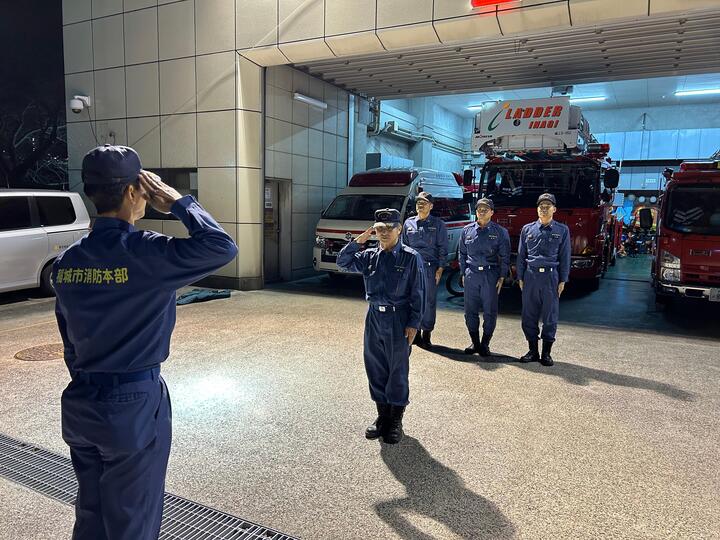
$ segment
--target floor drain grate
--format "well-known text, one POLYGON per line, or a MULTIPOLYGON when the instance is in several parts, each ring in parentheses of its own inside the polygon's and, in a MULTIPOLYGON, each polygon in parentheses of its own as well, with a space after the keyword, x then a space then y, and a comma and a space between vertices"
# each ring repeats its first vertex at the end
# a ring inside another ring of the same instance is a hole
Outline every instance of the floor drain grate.
MULTIPOLYGON (((164 499, 164 514, 159 540, 298 540, 293 537, 177 496, 166 493, 164 499)), ((70 505, 74 504, 77 486, 70 459, 30 444, 12 438, 0 433, 0 476, 45 495, 70 505)))
POLYGON ((53 343, 27 348, 18 352, 13 356, 17 359, 25 361, 45 361, 62 359, 64 355, 64 348, 62 343, 53 343))

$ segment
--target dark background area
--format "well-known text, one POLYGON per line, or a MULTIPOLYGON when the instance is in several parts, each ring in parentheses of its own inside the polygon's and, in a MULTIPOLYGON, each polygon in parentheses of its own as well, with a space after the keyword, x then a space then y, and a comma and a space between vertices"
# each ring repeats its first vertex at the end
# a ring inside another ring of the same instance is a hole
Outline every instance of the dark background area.
POLYGON ((58 0, 0 0, 0 48, 2 55, 0 66, 0 187, 21 187, 67 189, 67 147, 66 143, 62 14, 62 2, 58 0))

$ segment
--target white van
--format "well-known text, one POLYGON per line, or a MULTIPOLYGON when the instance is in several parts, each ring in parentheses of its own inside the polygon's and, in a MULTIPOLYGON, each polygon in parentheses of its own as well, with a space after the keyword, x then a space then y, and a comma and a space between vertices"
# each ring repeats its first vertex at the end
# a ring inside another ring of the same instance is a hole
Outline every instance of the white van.
POLYGON ((90 219, 86 208, 79 193, 44 190, 34 190, 30 191, 6 189, 0 189, 0 292, 39 287, 44 294, 52 295, 53 291, 50 277, 53 261, 64 250, 89 232, 90 219))
MULTIPOLYGON (((394 208, 400 211, 403 221, 415 215, 415 196, 425 190, 434 196, 433 214, 443 218, 448 229, 449 241, 449 259, 455 256, 458 240, 463 227, 471 222, 472 216, 469 202, 463 195, 463 189, 452 173, 416 168, 395 169, 381 168, 354 174, 347 188, 342 191, 323 212, 316 228, 316 237, 313 252, 313 266, 316 271, 327 271, 332 276, 340 272, 336 262, 338 253, 350 240, 363 232, 374 223, 374 211, 383 208, 394 208)), ((367 248, 377 246, 377 240, 374 236, 366 244, 367 248)))

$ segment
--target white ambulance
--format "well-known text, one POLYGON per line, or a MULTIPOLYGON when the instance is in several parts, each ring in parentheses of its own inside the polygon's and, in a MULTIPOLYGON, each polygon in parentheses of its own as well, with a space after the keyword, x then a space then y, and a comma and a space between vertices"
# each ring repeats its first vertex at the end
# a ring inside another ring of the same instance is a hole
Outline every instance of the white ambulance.
MULTIPOLYGON (((348 185, 323 212, 316 228, 316 236, 313 254, 314 270, 328 272, 332 277, 340 272, 336 262, 338 253, 350 240, 363 232, 374 223, 374 211, 383 208, 393 208, 401 211, 402 221, 415 215, 415 199, 418 193, 425 191, 431 193, 435 199, 432 214, 442 218, 448 229, 449 241, 448 258, 455 257, 458 240, 463 227, 474 219, 468 196, 464 197, 463 189, 452 173, 418 168, 392 169, 380 168, 354 174, 348 185)), ((366 248, 377 246, 377 240, 374 236, 365 244, 366 248)))

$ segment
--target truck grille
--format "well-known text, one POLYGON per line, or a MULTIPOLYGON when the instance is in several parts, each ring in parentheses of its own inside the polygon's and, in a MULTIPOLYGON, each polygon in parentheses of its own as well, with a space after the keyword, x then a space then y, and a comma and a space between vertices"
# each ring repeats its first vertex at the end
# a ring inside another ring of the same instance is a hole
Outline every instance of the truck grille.
POLYGON ((684 279, 688 281, 704 284, 720 284, 720 266, 714 265, 684 264, 683 267, 684 279))

